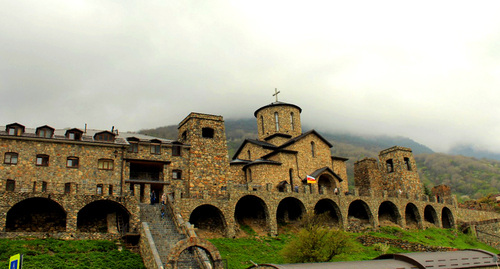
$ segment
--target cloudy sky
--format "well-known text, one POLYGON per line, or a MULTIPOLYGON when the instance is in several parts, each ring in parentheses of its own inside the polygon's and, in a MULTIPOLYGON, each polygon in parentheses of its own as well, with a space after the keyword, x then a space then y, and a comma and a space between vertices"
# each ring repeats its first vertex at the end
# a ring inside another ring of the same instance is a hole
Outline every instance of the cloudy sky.
POLYGON ((272 103, 275 87, 280 91, 280 100, 302 106, 302 123, 321 131, 337 131, 364 134, 389 134, 409 137, 438 151, 445 151, 456 144, 471 143, 479 148, 500 151, 500 1, 229 1, 45 0, 0 0, 0 125, 18 122, 28 127, 35 127, 47 124, 57 128, 69 127, 107 129, 113 126, 123 131, 177 124, 191 111, 222 115, 226 118, 249 118, 258 107, 272 103))

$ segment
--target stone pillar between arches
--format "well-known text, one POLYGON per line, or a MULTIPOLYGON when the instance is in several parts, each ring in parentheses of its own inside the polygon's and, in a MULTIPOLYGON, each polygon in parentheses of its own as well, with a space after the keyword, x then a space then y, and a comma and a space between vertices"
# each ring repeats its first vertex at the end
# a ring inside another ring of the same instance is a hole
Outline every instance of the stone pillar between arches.
POLYGON ((66 232, 73 233, 77 231, 77 218, 78 212, 77 212, 73 210, 68 210, 66 214, 66 232))

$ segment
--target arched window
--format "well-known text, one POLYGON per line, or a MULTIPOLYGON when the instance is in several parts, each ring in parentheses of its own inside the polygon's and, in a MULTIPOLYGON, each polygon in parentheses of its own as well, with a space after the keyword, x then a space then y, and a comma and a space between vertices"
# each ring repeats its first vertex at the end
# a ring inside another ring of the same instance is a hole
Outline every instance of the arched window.
POLYGON ((290 118, 291 130, 294 130, 294 114, 292 111, 290 114, 290 118))
POLYGON ((262 134, 266 133, 265 132, 264 127, 264 123, 263 116, 260 117, 261 126, 262 134))
POLYGON ((251 160, 251 153, 249 149, 247 152, 248 156, 248 160, 251 160))
POLYGON ((311 142, 311 153, 312 157, 315 157, 315 143, 313 142, 311 142))
POLYGON ((248 169, 247 179, 247 183, 253 182, 252 181, 252 174, 251 169, 248 169))
POLYGON ((279 117, 278 112, 276 112, 274 113, 275 119, 276 131, 279 131, 279 117))

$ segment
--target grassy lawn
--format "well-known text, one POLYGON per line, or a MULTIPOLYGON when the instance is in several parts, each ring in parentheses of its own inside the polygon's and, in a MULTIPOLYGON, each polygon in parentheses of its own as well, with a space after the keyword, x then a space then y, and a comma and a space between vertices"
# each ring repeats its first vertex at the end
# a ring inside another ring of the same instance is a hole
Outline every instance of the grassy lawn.
MULTIPOLYGON (((247 268, 253 264, 250 261, 257 263, 270 263, 277 264, 286 263, 280 252, 287 243, 295 238, 295 233, 289 233, 274 237, 263 237, 249 236, 245 238, 229 239, 225 238, 209 239, 219 250, 223 258, 227 260, 229 268, 234 269, 242 269, 247 268)), ((467 249, 476 248, 486 250, 495 253, 499 253, 500 251, 478 241, 472 236, 456 232, 455 230, 449 229, 406 230, 394 227, 383 227, 379 231, 365 233, 374 237, 398 239, 405 240, 409 242, 419 243, 430 246, 438 246, 449 247, 459 249, 467 249)), ((331 261, 345 261, 370 260, 384 253, 377 251, 375 246, 371 246, 365 247, 355 239, 365 234, 359 234, 349 233, 349 236, 355 241, 354 245, 348 253, 335 256, 331 261)), ((390 246, 388 253, 402 253, 408 251, 390 246)))
POLYGON ((20 253, 24 254, 23 269, 35 268, 39 269, 42 268, 65 268, 91 269, 98 268, 121 268, 126 269, 145 268, 140 255, 131 252, 126 249, 119 251, 115 242, 100 240, 76 240, 68 241, 53 239, 26 239, 20 240, 4 239, 0 239, 0 268, 8 268, 8 265, 10 256, 20 253))

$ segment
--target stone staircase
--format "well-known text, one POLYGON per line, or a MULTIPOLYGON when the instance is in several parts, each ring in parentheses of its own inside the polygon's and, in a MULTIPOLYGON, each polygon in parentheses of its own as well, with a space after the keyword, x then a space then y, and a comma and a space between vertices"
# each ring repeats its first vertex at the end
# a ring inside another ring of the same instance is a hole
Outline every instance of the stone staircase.
MULTIPOLYGON (((165 265, 172 246, 174 246, 177 242, 186 238, 186 236, 178 231, 177 227, 169 210, 165 210, 165 214, 163 218, 161 216, 161 204, 149 205, 151 204, 140 204, 140 218, 141 222, 147 222, 149 226, 151 233, 162 263, 165 265)), ((188 250, 187 250, 182 253, 178 264, 178 268, 200 268, 193 252, 188 250)))

